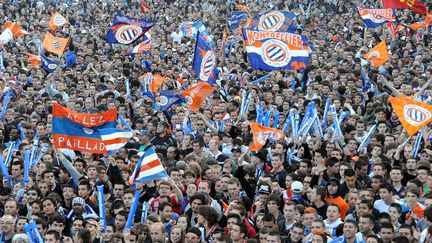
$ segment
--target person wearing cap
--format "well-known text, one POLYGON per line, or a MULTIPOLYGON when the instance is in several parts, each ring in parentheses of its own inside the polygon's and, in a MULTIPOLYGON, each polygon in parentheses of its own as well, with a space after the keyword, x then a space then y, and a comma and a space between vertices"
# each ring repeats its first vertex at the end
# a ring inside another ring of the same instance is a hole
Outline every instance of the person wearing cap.
POLYGON ((171 135, 168 130, 169 126, 169 124, 165 121, 160 121, 156 128, 156 134, 152 137, 150 141, 152 145, 156 147, 156 152, 161 154, 165 156, 167 152, 168 147, 177 147, 177 143, 175 139, 171 135))
POLYGON ((259 183, 257 187, 258 189, 258 195, 252 207, 251 214, 255 216, 253 217, 256 217, 258 213, 265 211, 265 206, 269 197, 269 196, 272 192, 271 187, 269 184, 262 182, 260 183, 259 183))
POLYGON ((325 199, 329 205, 333 203, 334 204, 338 205, 340 210, 340 216, 343 221, 344 219, 347 214, 349 207, 347 203, 339 194, 339 179, 333 178, 328 181, 327 186, 327 195, 325 199))
POLYGON ((202 234, 199 228, 195 227, 192 227, 188 229, 186 233, 186 242, 191 243, 201 243, 201 234, 202 234))
POLYGON ((85 221, 83 225, 85 229, 87 229, 90 231, 92 238, 93 243, 96 240, 100 238, 98 227, 99 223, 99 219, 98 215, 94 214, 90 214, 85 217, 85 221))
POLYGON ((255 165, 256 170, 255 171, 255 178, 257 178, 257 179, 264 173, 268 173, 271 171, 271 167, 265 163, 266 161, 266 156, 264 152, 263 151, 259 151, 257 152, 252 154, 251 157, 251 164, 255 165))
POLYGON ((125 148, 134 149, 136 149, 140 151, 145 151, 153 145, 150 142, 151 139, 153 135, 152 134, 150 131, 143 129, 142 128, 137 134, 139 140, 138 142, 134 142, 128 141, 125 146, 125 148))

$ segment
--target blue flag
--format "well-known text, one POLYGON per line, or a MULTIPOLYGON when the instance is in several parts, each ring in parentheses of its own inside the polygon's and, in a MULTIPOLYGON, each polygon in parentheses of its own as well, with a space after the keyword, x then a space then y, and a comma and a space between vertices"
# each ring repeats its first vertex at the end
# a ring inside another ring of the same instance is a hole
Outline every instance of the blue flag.
POLYGON ((149 20, 143 19, 129 18, 131 17, 124 16, 117 14, 114 18, 114 22, 106 34, 107 43, 128 45, 133 43, 146 33, 154 24, 154 22, 149 20))
POLYGON ((177 93, 173 91, 167 90, 163 91, 160 91, 159 95, 160 95, 158 104, 160 108, 160 111, 164 111, 170 108, 172 105, 181 103, 182 101, 182 97, 177 93))
POLYGON ((230 30, 236 29, 239 28, 239 27, 241 20, 247 19, 248 17, 248 13, 245 11, 233 11, 232 14, 231 18, 227 19, 227 25, 230 30))
POLYGON ((211 44, 205 41, 205 39, 201 37, 200 32, 198 32, 197 36, 194 56, 193 63, 193 68, 196 75, 201 81, 207 82, 212 86, 216 80, 218 75, 218 71, 216 67, 217 61, 216 52, 211 48, 211 44))
POLYGON ((58 60, 52 60, 45 56, 42 50, 40 50, 39 53, 39 55, 41 59, 42 64, 42 68, 47 72, 50 73, 54 72, 60 63, 60 61, 58 60))

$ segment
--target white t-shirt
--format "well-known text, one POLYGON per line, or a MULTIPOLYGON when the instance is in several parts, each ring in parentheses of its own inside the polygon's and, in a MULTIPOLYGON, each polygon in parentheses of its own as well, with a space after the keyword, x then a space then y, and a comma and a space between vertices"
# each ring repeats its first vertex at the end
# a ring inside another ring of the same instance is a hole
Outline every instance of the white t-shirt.
POLYGON ((332 237, 336 237, 336 230, 339 225, 343 223, 340 218, 333 222, 331 224, 328 219, 324 220, 325 225, 326 229, 326 231, 330 233, 332 237))
POLYGON ((181 40, 183 36, 184 35, 180 32, 178 33, 174 32, 171 34, 171 38, 172 37, 174 42, 176 42, 180 44, 181 42, 181 40))
MULTIPOLYGON (((376 201, 375 200, 374 207, 376 209, 381 213, 384 212, 388 212, 390 205, 391 204, 386 204, 382 199, 380 199, 376 201)), ((402 205, 402 202, 398 200, 395 200, 394 202, 399 204, 402 205)))

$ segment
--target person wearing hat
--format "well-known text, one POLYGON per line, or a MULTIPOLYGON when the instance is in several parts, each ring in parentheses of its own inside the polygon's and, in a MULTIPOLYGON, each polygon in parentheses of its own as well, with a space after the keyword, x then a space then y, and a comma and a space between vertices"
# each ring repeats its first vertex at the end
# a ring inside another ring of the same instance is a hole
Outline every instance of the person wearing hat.
POLYGON ((328 204, 333 204, 331 203, 338 205, 340 210, 340 216, 343 221, 344 219, 347 214, 349 207, 347 203, 339 194, 339 189, 340 185, 339 183, 339 179, 333 178, 328 181, 327 186, 327 195, 325 198, 328 204))
POLYGON ((254 203, 252 207, 252 212, 255 216, 256 217, 260 212, 265 211, 265 209, 269 195, 272 193, 271 186, 268 184, 264 182, 262 182, 258 184, 258 194, 257 199, 254 203))
POLYGON ((195 227, 192 227, 188 229, 186 233, 186 242, 191 243, 200 243, 201 241, 201 232, 199 228, 195 227))
POLYGON ((72 209, 67 216, 68 219, 72 221, 77 217, 81 217, 85 218, 87 215, 92 214, 96 214, 95 212, 90 206, 86 205, 85 201, 83 198, 79 197, 75 197, 72 201, 71 206, 72 204, 72 209))
POLYGON ((90 214, 86 216, 85 219, 83 226, 90 231, 92 238, 92 242, 100 238, 99 232, 98 229, 99 221, 99 217, 95 214, 90 214))
POLYGON ((145 151, 151 147, 152 145, 150 142, 151 139, 153 135, 152 134, 150 131, 143 129, 137 133, 138 139, 139 140, 138 142, 134 142, 128 141, 125 146, 125 148, 130 149, 135 149, 141 151, 145 151))
POLYGON ((177 143, 174 137, 172 137, 168 130, 169 128, 169 124, 165 121, 160 121, 156 128, 156 134, 152 137, 150 141, 152 145, 156 147, 156 152, 162 154, 162 155, 166 155, 169 147, 177 147, 177 143))
POLYGON ((252 154, 251 157, 251 163, 256 166, 255 174, 255 178, 259 178, 263 173, 268 173, 271 171, 271 167, 265 163, 266 161, 266 156, 264 152, 263 151, 259 151, 257 152, 252 154))

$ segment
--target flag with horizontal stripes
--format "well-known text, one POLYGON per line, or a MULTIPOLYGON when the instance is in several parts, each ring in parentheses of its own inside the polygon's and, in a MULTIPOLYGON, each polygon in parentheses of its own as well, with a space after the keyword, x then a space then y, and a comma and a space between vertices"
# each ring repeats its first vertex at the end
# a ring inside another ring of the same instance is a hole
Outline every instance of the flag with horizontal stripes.
POLYGON ((153 148, 148 148, 141 157, 132 174, 128 182, 131 187, 135 183, 140 182, 138 183, 143 183, 154 180, 166 178, 168 177, 167 173, 160 160, 157 154, 153 148))
POLYGON ((109 155, 114 153, 123 147, 129 140, 133 135, 133 131, 119 128, 106 128, 104 129, 100 129, 99 131, 102 140, 109 155))

